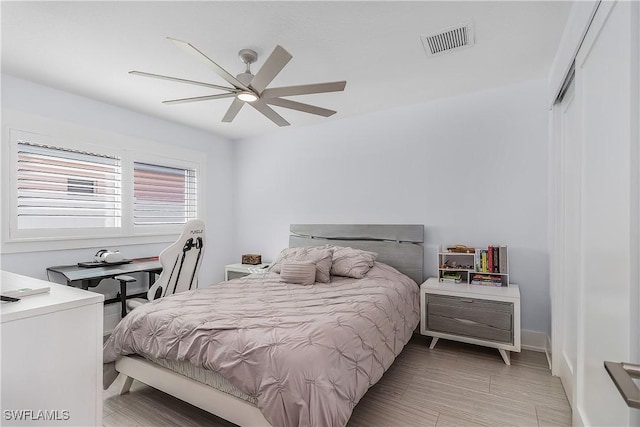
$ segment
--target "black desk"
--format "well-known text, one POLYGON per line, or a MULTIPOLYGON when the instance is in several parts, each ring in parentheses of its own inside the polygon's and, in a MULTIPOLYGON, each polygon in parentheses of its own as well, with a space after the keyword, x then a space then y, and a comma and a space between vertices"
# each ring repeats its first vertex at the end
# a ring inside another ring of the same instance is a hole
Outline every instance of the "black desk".
MULTIPOLYGON (((155 275, 162 271, 162 265, 157 259, 139 259, 126 264, 114 265, 109 265, 97 267, 80 267, 77 265, 55 266, 46 268, 48 272, 52 272, 60 274, 65 278, 67 285, 78 287, 78 283, 81 288, 87 290, 88 288, 97 286, 104 279, 113 278, 118 275, 145 272, 149 272, 149 286, 155 282, 155 275)), ((106 304, 120 302, 127 298, 126 290, 119 297, 107 299, 103 302, 106 304)), ((134 297, 138 295, 132 295, 129 297, 134 297)))

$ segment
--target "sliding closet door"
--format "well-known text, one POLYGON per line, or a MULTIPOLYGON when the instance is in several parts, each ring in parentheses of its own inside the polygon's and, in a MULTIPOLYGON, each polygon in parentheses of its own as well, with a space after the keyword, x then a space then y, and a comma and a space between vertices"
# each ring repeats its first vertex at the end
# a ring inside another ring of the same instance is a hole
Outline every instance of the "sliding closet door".
POLYGON ((580 291, 579 287, 581 266, 580 238, 581 226, 581 150, 579 114, 579 108, 575 100, 574 79, 566 90, 561 103, 554 108, 554 122, 556 126, 556 138, 558 145, 554 149, 558 163, 562 165, 557 176, 559 196, 556 200, 556 219, 559 223, 556 229, 556 267, 554 272, 557 284, 562 284, 555 290, 554 303, 560 305, 554 311, 558 317, 554 321, 553 363, 554 374, 560 377, 568 399, 573 408, 575 403, 574 394, 576 383, 577 347, 577 308, 580 291))
POLYGON ((603 366, 604 360, 637 363, 637 347, 638 327, 636 314, 638 309, 637 240, 637 207, 633 202, 638 191, 637 172, 638 166, 637 150, 638 138, 631 126, 637 126, 637 110, 633 107, 638 95, 634 90, 638 77, 637 68, 632 62, 638 60, 637 43, 638 3, 621 1, 601 3, 576 58, 576 102, 580 108, 582 189, 581 193, 580 236, 581 257, 580 282, 581 291, 577 292, 578 348, 576 387, 574 422, 602 426, 627 426, 635 422, 632 413, 622 399, 603 366))

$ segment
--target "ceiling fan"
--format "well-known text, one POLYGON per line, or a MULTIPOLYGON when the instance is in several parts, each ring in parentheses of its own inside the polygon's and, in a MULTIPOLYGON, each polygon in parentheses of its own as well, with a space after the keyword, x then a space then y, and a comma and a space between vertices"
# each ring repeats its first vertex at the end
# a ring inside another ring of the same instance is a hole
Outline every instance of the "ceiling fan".
POLYGON ((272 88, 266 88, 292 58, 290 54, 278 44, 258 72, 254 76, 250 70, 250 65, 256 61, 258 57, 257 53, 250 49, 241 49, 238 56, 246 66, 245 71, 235 77, 225 70, 188 42, 166 37, 171 41, 184 50, 207 64, 216 73, 233 87, 228 87, 202 82, 138 71, 130 71, 130 74, 207 87, 224 91, 224 93, 204 96, 162 101, 166 104, 176 104, 211 100, 225 98, 234 98, 221 122, 232 122, 245 103, 250 105, 279 126, 287 126, 291 124, 287 121, 268 105, 272 105, 326 117, 333 115, 336 111, 331 110, 283 98, 287 96, 343 91, 347 81, 342 81, 272 88))

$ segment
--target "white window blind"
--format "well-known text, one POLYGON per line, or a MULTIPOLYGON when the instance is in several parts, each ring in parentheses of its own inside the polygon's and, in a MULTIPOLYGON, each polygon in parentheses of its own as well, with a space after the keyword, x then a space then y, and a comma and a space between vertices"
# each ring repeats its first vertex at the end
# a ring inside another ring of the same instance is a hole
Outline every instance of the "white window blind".
POLYGON ((138 162, 134 162, 134 226, 178 224, 185 224, 188 220, 197 218, 197 182, 195 169, 170 167, 161 165, 138 162))
POLYGON ((121 167, 119 158, 27 142, 19 141, 17 145, 17 229, 115 228, 121 226, 121 167))

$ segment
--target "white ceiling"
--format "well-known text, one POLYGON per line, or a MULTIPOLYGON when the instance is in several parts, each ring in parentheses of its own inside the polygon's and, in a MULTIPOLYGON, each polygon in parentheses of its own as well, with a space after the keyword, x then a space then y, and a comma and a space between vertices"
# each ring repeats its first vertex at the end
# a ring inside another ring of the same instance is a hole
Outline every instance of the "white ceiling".
POLYGON ((349 2, 335 1, 313 2, 226 2, 210 1, 188 2, 99 2, 3 1, 1 5, 2 23, 2 72, 143 113, 213 132, 234 139, 277 131, 278 127, 253 109, 245 106, 232 123, 220 123, 232 99, 224 99, 177 105, 162 105, 162 100, 213 94, 216 90, 129 75, 127 71, 136 70, 225 85, 224 81, 205 65, 166 40, 168 36, 188 41, 234 75, 244 71, 236 53, 244 47, 258 51, 259 59, 251 70, 255 73, 275 46, 280 43, 294 57, 269 86, 274 87, 341 80, 348 81, 344 92, 299 96, 291 99, 337 110, 334 116, 326 118, 274 107, 293 126, 303 126, 518 82, 546 77, 571 6, 570 2, 553 1, 513 2, 490 1, 454 2, 349 2), (465 21, 474 21, 476 46, 441 56, 427 57, 419 37, 465 21))

